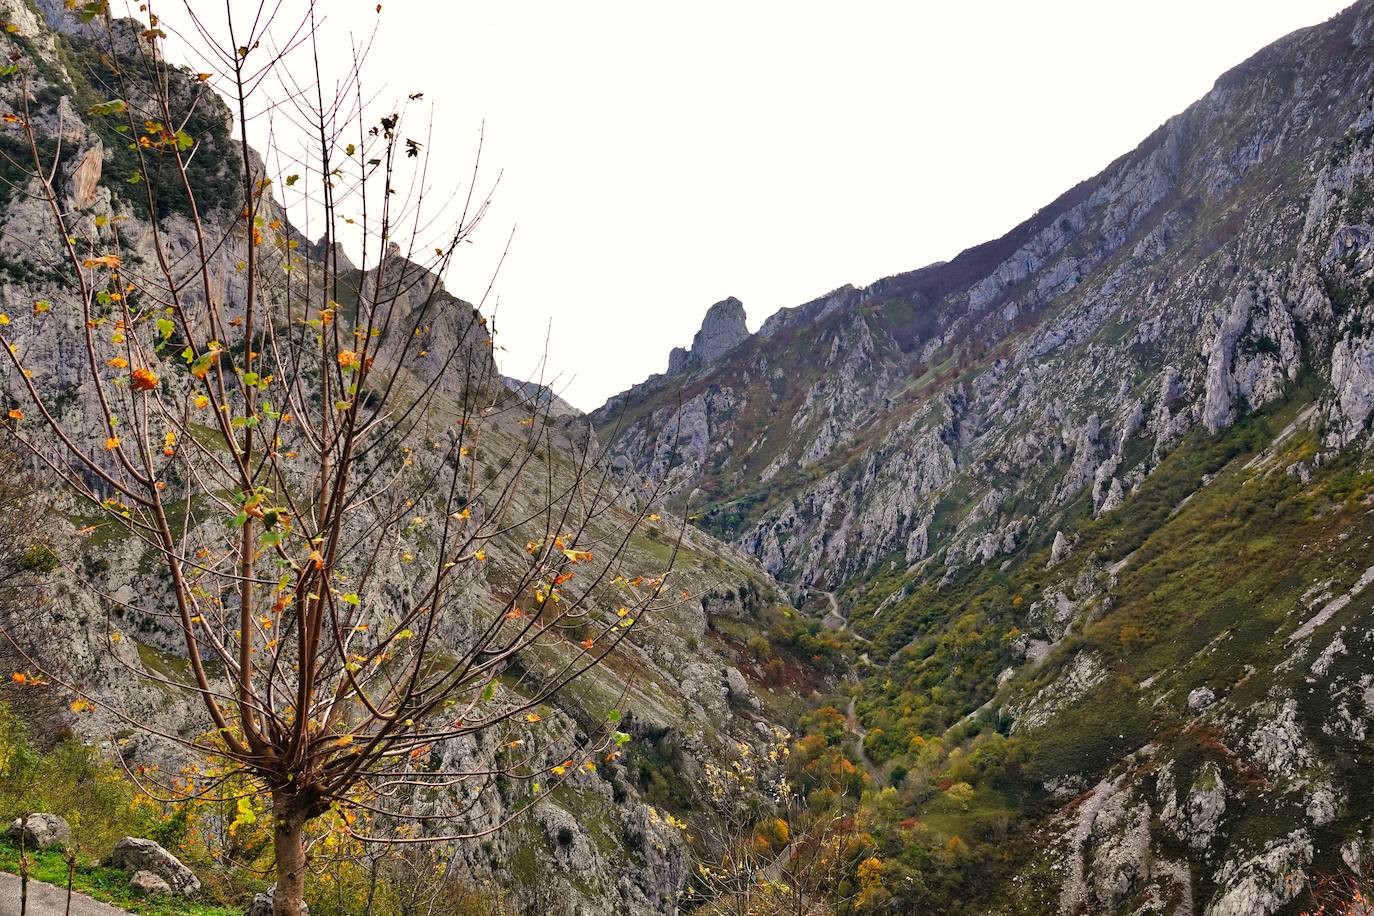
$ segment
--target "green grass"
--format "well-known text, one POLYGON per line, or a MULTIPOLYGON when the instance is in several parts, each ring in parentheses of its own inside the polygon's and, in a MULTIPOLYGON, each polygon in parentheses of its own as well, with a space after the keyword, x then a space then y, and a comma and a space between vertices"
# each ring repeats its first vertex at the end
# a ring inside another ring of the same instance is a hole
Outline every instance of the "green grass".
MULTIPOLYGON (((242 909, 201 903, 171 896, 148 898, 133 892, 128 886, 130 875, 123 870, 101 866, 87 856, 78 854, 72 884, 74 891, 143 916, 241 916, 242 909)), ((67 886, 69 868, 63 852, 53 849, 39 852, 29 851, 30 878, 63 888, 67 886)), ((20 870, 20 849, 7 840, 0 840, 0 870, 16 875, 20 870)))

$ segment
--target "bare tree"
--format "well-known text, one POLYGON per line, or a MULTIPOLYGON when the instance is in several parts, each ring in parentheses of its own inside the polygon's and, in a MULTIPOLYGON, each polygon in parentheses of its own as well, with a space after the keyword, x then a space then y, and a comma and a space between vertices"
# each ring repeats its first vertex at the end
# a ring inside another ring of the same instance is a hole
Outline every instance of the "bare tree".
MULTIPOLYGON (((154 555, 166 589, 118 601, 109 582, 92 581, 110 612, 109 654, 142 676, 121 652, 118 618, 155 620, 181 639, 190 675, 157 679, 198 696, 209 730, 193 738, 128 716, 97 695, 81 699, 209 761, 179 792, 209 796, 231 785, 271 796, 279 915, 300 913, 311 821, 334 809, 364 841, 427 844, 474 834, 455 827, 497 777, 529 785, 527 806, 622 741, 614 711, 573 746, 538 749, 539 705, 606 656, 662 597, 667 570, 621 571, 618 558, 652 501, 629 499, 600 464, 592 436, 564 440, 539 404, 510 395, 495 375, 486 318, 445 293, 440 280, 487 210, 475 169, 444 234, 432 223, 428 136, 406 133, 407 102, 376 114, 363 85, 365 46, 331 90, 322 75, 313 4, 288 22, 276 0, 211 21, 198 3, 178 10, 181 32, 207 49, 208 73, 170 66, 159 50, 172 25, 145 3, 137 21, 111 18, 104 2, 66 4, 88 29, 72 87, 11 39, 5 127, 23 142, 15 191, 46 209, 48 229, 34 238, 34 258, 59 278, 30 314, 0 317, 0 338, 11 361, 9 423, 15 435, 101 526, 117 526, 154 555), (72 199, 62 92, 81 100, 95 131, 115 140, 115 200, 106 214, 72 199), (506 750, 494 766, 456 766, 436 748, 495 732, 506 750), (77 338, 70 380, 29 358, 53 333, 77 338), (310 138, 299 156, 285 139, 256 156, 248 148, 250 119, 271 116, 276 136, 310 138), (298 195, 316 245, 294 228, 274 194, 298 195), (354 267, 337 244, 345 226, 356 232, 362 257, 354 267), (454 803, 440 813, 414 801, 442 796, 454 803), (550 664, 538 671, 518 661, 533 651, 550 664), (128 217, 140 217, 136 239, 120 229, 128 217)), ((19 647, 52 680, 84 694, 33 646, 19 647)), ((172 790, 145 780, 154 795, 172 790)))

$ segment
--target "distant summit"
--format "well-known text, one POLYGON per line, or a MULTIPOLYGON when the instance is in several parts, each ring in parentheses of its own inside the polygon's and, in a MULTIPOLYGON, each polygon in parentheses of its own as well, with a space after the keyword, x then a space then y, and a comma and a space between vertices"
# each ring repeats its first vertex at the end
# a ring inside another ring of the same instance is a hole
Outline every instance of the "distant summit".
POLYGON ((548 386, 514 377, 502 375, 500 379, 507 389, 529 402, 534 409, 540 412, 547 412, 551 417, 560 418, 581 416, 582 412, 567 402, 548 386))

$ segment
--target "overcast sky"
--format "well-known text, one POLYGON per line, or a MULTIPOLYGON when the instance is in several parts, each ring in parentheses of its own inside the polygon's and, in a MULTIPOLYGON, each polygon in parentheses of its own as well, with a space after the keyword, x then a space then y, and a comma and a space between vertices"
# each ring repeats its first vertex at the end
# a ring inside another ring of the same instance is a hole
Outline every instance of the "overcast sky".
MULTIPOLYGON (((387 0, 379 17, 373 0, 326 0, 330 35, 381 27, 371 61, 371 81, 398 96, 422 90, 434 105, 435 148, 455 184, 464 179, 484 120, 486 176, 504 172, 490 216, 448 284, 457 295, 477 299, 513 225, 515 242, 498 280, 500 364, 511 375, 535 374, 551 320, 550 364, 567 399, 586 410, 665 366, 670 348, 689 343, 708 305, 731 294, 744 300, 752 330, 779 307, 795 305, 849 282, 858 285, 935 261, 1003 233, 1081 179, 1089 177, 1208 90, 1218 75, 1274 39, 1337 13, 1347 0, 1161 0, 1131 4, 1098 0, 966 0, 962 2, 628 2, 387 0)), ((332 41, 342 64, 348 44, 332 41)))

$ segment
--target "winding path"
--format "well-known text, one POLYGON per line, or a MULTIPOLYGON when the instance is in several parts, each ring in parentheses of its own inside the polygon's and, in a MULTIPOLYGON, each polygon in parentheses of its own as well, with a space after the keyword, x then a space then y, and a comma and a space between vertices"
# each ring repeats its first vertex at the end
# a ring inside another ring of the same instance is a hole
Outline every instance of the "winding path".
POLYGON ((867 733, 858 719, 856 713, 856 697, 851 697, 846 710, 846 728, 855 739, 856 756, 869 775, 876 787, 882 787, 884 780, 882 770, 869 758, 864 747, 864 743, 867 733))

